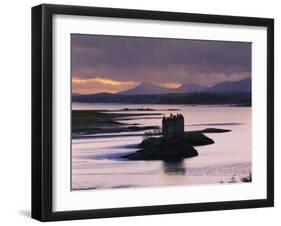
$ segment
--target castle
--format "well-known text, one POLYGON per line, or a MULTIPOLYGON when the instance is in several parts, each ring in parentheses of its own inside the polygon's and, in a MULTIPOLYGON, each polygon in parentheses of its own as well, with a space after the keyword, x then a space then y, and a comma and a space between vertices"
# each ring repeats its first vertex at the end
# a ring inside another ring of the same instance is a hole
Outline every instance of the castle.
POLYGON ((166 141, 169 141, 173 139, 174 138, 180 138, 184 136, 184 118, 182 114, 172 115, 172 113, 169 117, 165 117, 165 115, 162 120, 162 130, 163 136, 166 141))

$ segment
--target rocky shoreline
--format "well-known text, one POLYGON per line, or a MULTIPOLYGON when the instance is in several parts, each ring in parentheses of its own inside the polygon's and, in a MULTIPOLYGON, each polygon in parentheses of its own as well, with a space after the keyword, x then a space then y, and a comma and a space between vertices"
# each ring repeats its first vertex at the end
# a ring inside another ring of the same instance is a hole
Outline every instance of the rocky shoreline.
POLYGON ((153 116, 157 116, 162 117, 162 113, 124 113, 110 112, 106 110, 72 110, 72 138, 77 137, 81 135, 86 135, 103 134, 110 133, 133 132, 137 132, 142 131, 159 129, 159 126, 141 126, 135 123, 132 124, 123 122, 125 121, 129 121, 131 116, 132 117, 153 116), (119 122, 118 120, 123 121, 119 122))

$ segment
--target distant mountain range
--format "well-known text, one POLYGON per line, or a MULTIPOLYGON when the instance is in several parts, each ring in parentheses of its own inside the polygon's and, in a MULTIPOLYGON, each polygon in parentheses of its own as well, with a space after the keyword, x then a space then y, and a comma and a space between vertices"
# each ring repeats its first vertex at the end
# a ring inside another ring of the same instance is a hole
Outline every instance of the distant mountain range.
POLYGON ((206 87, 194 84, 184 84, 176 89, 165 88, 149 83, 143 83, 136 87, 116 94, 108 93, 84 94, 76 94, 72 95, 72 101, 76 102, 93 103, 124 103, 147 104, 225 104, 236 105, 251 106, 251 79, 246 79, 234 82, 225 81, 217 84, 211 87, 206 87))
POLYGON ((251 92, 251 80, 252 79, 249 78, 238 81, 225 81, 217 84, 211 87, 207 87, 195 84, 183 84, 179 87, 175 89, 162 87, 151 83, 143 83, 134 88, 119 92, 118 94, 121 95, 138 95, 159 94, 180 93, 204 92, 251 92))

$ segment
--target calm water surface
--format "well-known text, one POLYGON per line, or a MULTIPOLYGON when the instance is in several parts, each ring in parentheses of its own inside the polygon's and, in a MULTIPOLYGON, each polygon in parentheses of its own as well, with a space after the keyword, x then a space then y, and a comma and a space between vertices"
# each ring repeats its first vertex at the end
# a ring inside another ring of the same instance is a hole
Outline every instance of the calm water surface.
MULTIPOLYGON (((142 131, 139 136, 102 138, 76 139, 72 139, 72 189, 76 190, 83 189, 118 188, 156 186, 206 184, 220 183, 222 181, 228 182, 234 175, 239 180, 240 177, 248 175, 251 170, 251 107, 206 106, 166 105, 157 105, 89 104, 73 103, 72 109, 119 110, 125 107, 132 108, 148 108, 159 109, 159 112, 166 115, 178 113, 184 114, 185 122, 185 131, 205 129, 206 128, 216 128, 229 129, 232 131, 227 133, 205 134, 214 140, 215 144, 205 146, 195 147, 200 155, 180 162, 146 161, 128 161, 118 158, 122 155, 136 151, 132 146, 142 141, 142 131), (164 109, 173 109, 175 108, 180 109, 177 111, 167 111, 164 109)), ((138 123, 141 125, 157 125, 161 126, 161 116, 147 116, 143 117, 133 117, 126 123, 138 123)), ((141 113, 139 112, 129 112, 132 113, 141 113)))

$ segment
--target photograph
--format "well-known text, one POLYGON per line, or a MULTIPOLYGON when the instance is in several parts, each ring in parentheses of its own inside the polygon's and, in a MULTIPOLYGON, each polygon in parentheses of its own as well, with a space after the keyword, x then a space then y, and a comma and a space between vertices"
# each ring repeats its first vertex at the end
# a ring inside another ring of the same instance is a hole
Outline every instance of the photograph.
POLYGON ((71 170, 71 191, 101 189, 123 189, 171 186, 200 186, 207 185, 224 186, 230 183, 248 183, 252 181, 252 42, 246 42, 146 37, 120 36, 71 33, 70 37, 71 61, 71 170))
POLYGON ((40 221, 54 221, 151 215, 268 207, 274 207, 274 18, 268 18, 215 13, 209 14, 154 10, 66 5, 43 4, 32 7, 32 100, 31 217, 40 221))

